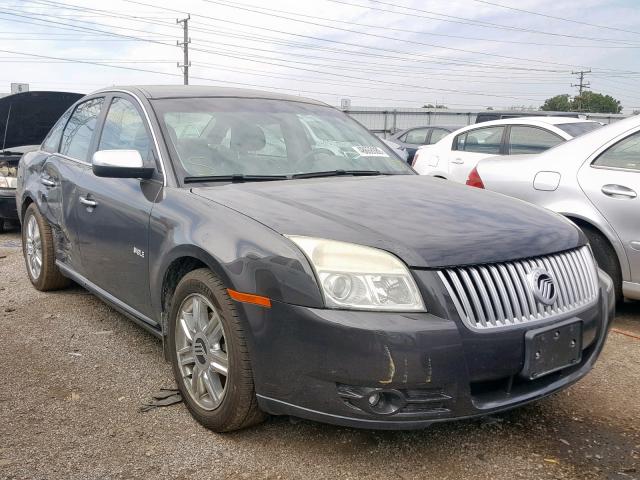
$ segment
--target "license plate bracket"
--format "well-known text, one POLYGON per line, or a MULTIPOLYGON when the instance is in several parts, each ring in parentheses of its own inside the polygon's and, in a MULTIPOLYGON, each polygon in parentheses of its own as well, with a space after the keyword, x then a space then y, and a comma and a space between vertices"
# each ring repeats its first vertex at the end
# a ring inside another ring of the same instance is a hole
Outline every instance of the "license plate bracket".
POLYGON ((533 380, 573 365, 580 362, 582 355, 582 321, 574 317, 565 321, 549 326, 527 331, 525 335, 525 364, 520 374, 529 380, 533 380))

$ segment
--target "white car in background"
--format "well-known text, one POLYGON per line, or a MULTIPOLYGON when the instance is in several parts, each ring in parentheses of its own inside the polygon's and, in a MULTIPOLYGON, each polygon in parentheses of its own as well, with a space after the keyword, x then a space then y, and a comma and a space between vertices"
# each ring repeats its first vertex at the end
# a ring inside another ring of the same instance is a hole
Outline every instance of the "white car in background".
POLYGON ((463 183, 467 180, 469 174, 481 159, 498 155, 503 156, 540 153, 568 140, 601 127, 600 122, 563 117, 540 117, 507 118, 468 126, 451 133, 435 144, 419 148, 414 157, 413 166, 418 173, 437 177, 463 183))
POLYGON ((539 155, 529 155, 516 158, 494 157, 482 160, 470 174, 466 185, 484 188, 523 200, 559 213, 570 219, 582 229, 588 238, 600 267, 613 278, 617 298, 640 299, 640 114, 627 119, 619 121, 557 147, 539 155))

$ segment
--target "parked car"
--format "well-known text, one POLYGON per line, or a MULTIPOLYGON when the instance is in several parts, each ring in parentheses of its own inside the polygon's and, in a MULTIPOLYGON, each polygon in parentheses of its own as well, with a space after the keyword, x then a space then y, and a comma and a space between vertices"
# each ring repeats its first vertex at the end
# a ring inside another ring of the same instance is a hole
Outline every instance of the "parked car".
POLYGON ((533 117, 527 118, 498 120, 464 127, 448 135, 434 145, 420 148, 414 158, 413 167, 418 173, 464 183, 471 171, 481 159, 497 155, 512 156, 542 152, 572 138, 601 127, 599 123, 593 121, 552 117, 533 117))
POLYGON ((597 269, 584 235, 574 224, 555 214, 497 194, 418 176, 376 137, 339 110, 313 100, 257 91, 190 86, 108 88, 86 96, 60 118, 37 152, 26 153, 19 164, 18 191, 27 272, 34 287, 43 291, 62 288, 71 278, 162 339, 179 388, 192 417, 215 431, 232 431, 259 422, 265 414, 288 415, 349 426, 390 429, 418 428, 440 421, 491 414, 539 399, 574 383, 591 369, 603 346, 613 316, 612 281, 597 269), (350 139, 352 148, 336 155, 312 147, 300 120, 308 116, 350 139), (410 216, 400 214, 409 203, 414 207, 410 216))
POLYGON ((388 139, 381 138, 381 141, 384 143, 405 162, 409 163, 407 150, 402 147, 398 144, 388 139))
POLYGON ((494 157, 481 161, 469 177, 467 184, 484 188, 522 199, 562 214, 576 223, 588 237, 599 265, 613 278, 618 298, 640 299, 640 191, 640 117, 635 116, 609 125, 539 155, 522 156, 516 159, 494 157))
POLYGON ((585 113, 573 112, 533 111, 529 112, 509 110, 505 111, 497 111, 493 110, 491 111, 481 112, 476 115, 475 124, 494 120, 505 119, 529 117, 541 117, 548 116, 570 118, 575 118, 586 119, 587 117, 585 113))
POLYGON ((448 134, 460 128, 460 126, 446 126, 435 125, 431 126, 415 127, 397 133, 389 138, 407 152, 407 162, 412 163, 415 153, 420 146, 429 145, 436 143, 448 134))
POLYGON ((57 92, 33 91, 6 96, 0 99, 0 232, 4 231, 5 222, 18 222, 15 198, 16 176, 19 158, 28 151, 38 149, 40 144, 53 125, 69 106, 79 99, 83 95, 69 92, 57 92))

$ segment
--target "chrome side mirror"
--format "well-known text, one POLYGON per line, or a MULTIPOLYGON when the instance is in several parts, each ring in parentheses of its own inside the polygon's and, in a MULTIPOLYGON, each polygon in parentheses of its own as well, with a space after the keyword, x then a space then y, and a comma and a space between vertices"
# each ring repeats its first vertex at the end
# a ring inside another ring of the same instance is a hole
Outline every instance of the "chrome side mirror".
POLYGON ((136 150, 100 150, 93 153, 92 170, 95 175, 99 177, 120 178, 151 178, 155 169, 152 167, 145 167, 140 153, 136 150))

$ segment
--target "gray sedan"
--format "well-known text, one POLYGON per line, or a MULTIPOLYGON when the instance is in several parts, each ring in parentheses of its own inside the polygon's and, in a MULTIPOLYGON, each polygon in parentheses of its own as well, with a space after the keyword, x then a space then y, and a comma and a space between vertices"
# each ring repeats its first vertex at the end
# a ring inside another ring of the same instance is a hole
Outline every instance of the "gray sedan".
POLYGON ((602 128, 565 143, 538 155, 526 155, 508 158, 494 157, 482 160, 470 175, 467 184, 495 191, 530 202, 562 214, 575 222, 587 234, 599 264, 615 280, 617 298, 640 299, 640 198, 640 116, 635 116, 602 128))

